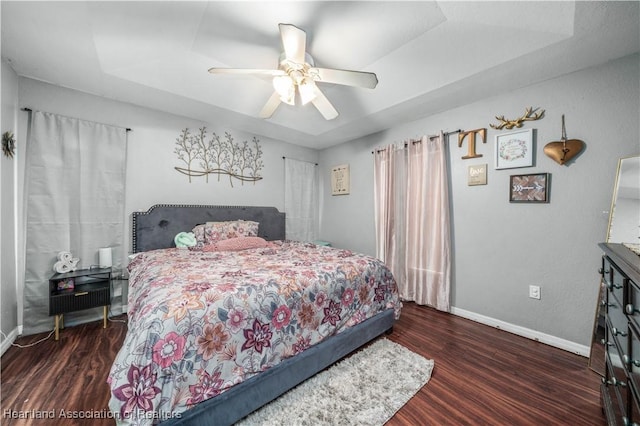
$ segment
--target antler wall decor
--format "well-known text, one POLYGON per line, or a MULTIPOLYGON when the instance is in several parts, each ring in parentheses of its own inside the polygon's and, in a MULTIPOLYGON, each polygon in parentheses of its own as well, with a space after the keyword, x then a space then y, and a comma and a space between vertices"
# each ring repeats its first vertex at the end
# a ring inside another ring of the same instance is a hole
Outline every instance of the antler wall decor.
POLYGON ((535 110, 531 107, 525 109, 525 114, 521 117, 514 120, 509 120, 504 118, 504 115, 494 117, 502 123, 495 125, 490 123, 490 127, 497 130, 518 128, 522 127, 524 121, 533 121, 538 120, 544 117, 545 110, 538 111, 537 107, 535 110))

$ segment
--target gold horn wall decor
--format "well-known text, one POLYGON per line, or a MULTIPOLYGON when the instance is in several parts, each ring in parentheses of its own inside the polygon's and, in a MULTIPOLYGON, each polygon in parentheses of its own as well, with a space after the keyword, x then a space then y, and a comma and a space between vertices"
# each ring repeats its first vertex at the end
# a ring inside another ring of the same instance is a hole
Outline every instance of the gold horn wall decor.
POLYGON ((523 123, 526 121, 533 121, 538 120, 544 117, 545 110, 538 111, 537 107, 534 111, 533 107, 525 108, 525 114, 521 117, 513 120, 505 119, 504 115, 494 117, 501 122, 498 125, 490 124, 490 127, 497 130, 518 128, 522 127, 523 123))
POLYGON ((582 140, 572 139, 567 140, 566 134, 564 114, 562 116, 562 134, 561 141, 556 141, 546 144, 544 148, 544 153, 549 157, 561 165, 563 165, 576 156, 584 149, 584 143, 582 140))

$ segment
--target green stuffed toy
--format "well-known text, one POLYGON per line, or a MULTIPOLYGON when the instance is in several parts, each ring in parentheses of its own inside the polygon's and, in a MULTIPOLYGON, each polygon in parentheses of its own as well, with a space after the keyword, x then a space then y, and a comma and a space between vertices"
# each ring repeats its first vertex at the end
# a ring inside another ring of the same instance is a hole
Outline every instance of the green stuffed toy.
POLYGON ((174 240, 176 247, 181 248, 192 247, 196 245, 197 243, 195 236, 192 232, 180 232, 175 236, 174 240))

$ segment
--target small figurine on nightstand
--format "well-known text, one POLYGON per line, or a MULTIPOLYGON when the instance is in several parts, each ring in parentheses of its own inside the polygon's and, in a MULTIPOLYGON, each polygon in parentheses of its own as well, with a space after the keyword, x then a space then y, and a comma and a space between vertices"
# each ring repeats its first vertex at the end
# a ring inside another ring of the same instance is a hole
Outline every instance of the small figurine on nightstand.
POLYGON ((53 268, 55 272, 60 273, 65 273, 74 271, 77 269, 77 265, 79 261, 79 258, 74 258, 70 252, 62 251, 57 254, 58 261, 54 264, 53 268))

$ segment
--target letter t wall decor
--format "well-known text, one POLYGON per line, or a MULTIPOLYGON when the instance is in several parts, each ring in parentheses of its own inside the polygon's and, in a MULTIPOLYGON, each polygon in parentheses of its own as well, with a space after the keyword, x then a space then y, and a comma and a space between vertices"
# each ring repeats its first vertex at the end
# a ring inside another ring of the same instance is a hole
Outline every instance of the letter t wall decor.
POLYGON ((458 133, 458 146, 461 147, 467 135, 469 135, 468 151, 467 155, 460 158, 464 159, 468 159, 482 157, 482 154, 476 154, 476 135, 479 135, 481 137, 482 143, 486 143, 486 128, 482 128, 458 133))

